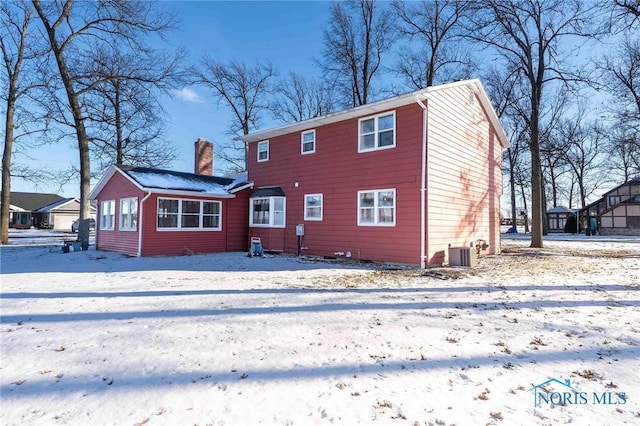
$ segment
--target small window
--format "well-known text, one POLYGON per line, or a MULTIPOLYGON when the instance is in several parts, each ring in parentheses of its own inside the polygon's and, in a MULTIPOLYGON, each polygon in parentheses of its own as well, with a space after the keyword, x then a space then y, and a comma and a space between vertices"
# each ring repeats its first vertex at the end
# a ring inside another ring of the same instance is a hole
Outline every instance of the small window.
POLYGON ((285 197, 264 197, 262 198, 252 198, 250 205, 250 226, 261 227, 272 227, 281 228, 285 227, 286 211, 286 201, 285 197))
POLYGON ((304 200, 304 220, 311 221, 323 221, 323 194, 306 194, 304 200))
POLYGON ((314 153, 316 144, 315 143, 315 130, 309 130, 311 131, 301 132, 301 154, 307 154, 314 153))
POLYGON ((620 203, 621 201, 621 196, 617 195, 610 195, 608 198, 608 207, 612 207, 620 203))
POLYGON ((395 147, 395 112, 391 112, 372 117, 363 118, 359 120, 359 143, 358 152, 364 152, 395 147))
POLYGON ((378 190, 358 191, 358 226, 395 226, 395 189, 378 190))
POLYGON ((115 214, 115 200, 110 200, 101 202, 101 207, 100 211, 101 215, 100 222, 100 229, 107 230, 114 230, 115 214))
POLYGON ((263 142, 258 142, 258 147, 257 160, 258 162, 267 161, 269 160, 269 141, 261 141, 263 142))
POLYGON ((138 202, 137 198, 128 198, 126 199, 121 199, 120 202, 119 227, 119 230, 135 231, 137 227, 138 202))

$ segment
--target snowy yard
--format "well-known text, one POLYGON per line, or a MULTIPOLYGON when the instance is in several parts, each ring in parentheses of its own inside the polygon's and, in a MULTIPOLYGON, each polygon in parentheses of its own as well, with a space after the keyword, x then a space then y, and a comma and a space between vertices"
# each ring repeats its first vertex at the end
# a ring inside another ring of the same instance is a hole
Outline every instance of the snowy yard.
POLYGON ((527 249, 528 241, 518 236, 503 241, 505 254, 483 258, 476 269, 375 270, 359 264, 302 260, 291 257, 248 258, 241 254, 140 259, 93 251, 61 254, 59 248, 12 246, 0 248, 2 272, 0 390, 0 424, 237 425, 274 424, 485 425, 640 424, 640 239, 568 237, 568 241, 549 241, 542 251, 527 249))

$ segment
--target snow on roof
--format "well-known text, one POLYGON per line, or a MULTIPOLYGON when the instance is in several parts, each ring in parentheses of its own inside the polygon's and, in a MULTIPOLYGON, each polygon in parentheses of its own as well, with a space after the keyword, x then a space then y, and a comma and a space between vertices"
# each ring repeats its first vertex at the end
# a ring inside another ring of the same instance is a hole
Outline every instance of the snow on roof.
POLYGON ((548 210, 547 213, 574 213, 573 211, 563 206, 558 206, 548 210))
POLYGON ((242 177, 234 179, 230 178, 202 175, 158 169, 137 167, 129 169, 123 168, 124 172, 144 188, 150 188, 172 190, 196 192, 204 193, 214 195, 229 195, 229 191, 248 182, 242 177))

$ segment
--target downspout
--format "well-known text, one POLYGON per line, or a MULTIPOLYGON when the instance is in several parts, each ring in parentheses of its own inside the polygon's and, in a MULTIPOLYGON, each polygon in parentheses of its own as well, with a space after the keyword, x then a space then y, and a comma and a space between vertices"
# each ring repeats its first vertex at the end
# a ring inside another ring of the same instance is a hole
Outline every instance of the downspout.
POLYGON ((427 107, 420 98, 420 95, 416 95, 415 100, 416 102, 423 110, 422 141, 421 170, 421 185, 420 189, 421 197, 421 229, 420 236, 421 234, 420 247, 420 264, 423 269, 426 267, 426 189, 426 170, 427 164, 426 160, 427 150, 427 125, 428 121, 427 111, 427 107))
POLYGON ((143 222, 143 207, 144 203, 152 194, 151 192, 147 192, 147 194, 141 199, 138 211, 138 244, 137 257, 141 257, 142 245, 142 236, 143 232, 142 228, 143 222))

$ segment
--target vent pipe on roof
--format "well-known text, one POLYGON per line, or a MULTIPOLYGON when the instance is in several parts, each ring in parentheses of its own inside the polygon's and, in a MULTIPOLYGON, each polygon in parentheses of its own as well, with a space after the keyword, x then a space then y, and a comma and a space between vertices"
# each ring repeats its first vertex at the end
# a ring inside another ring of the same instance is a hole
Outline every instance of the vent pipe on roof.
POLYGON ((194 160, 194 174, 213 176, 213 143, 202 138, 198 138, 194 145, 194 151, 195 155, 194 160))

